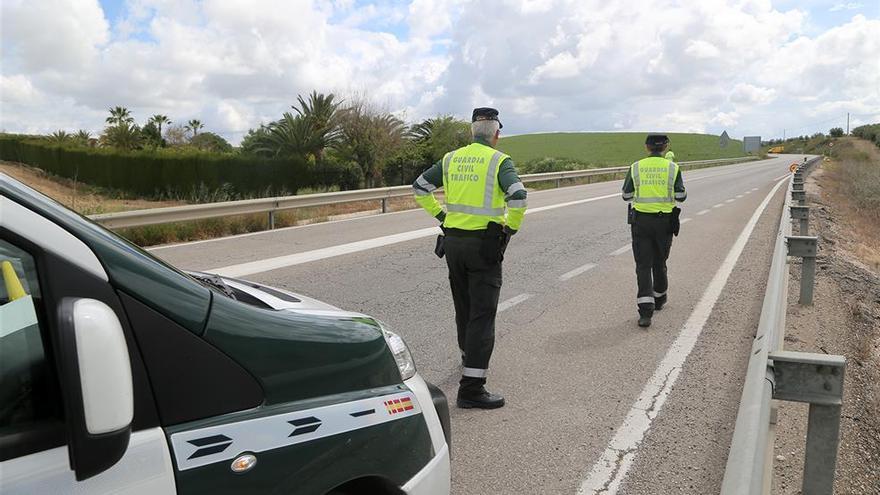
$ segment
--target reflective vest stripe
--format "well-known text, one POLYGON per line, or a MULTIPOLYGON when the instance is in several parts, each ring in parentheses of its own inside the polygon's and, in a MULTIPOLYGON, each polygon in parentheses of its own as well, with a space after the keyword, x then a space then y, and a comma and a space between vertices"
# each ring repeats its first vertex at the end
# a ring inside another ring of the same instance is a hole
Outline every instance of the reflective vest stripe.
POLYGON ((504 207, 498 208, 492 208, 476 207, 458 204, 447 204, 447 211, 452 212, 474 215, 478 215, 494 217, 503 215, 505 211, 504 207))
POLYGON ((675 172, 675 168, 676 170, 675 164, 671 161, 669 161, 669 167, 667 184, 668 192, 667 197, 670 201, 674 201, 674 192, 675 172))
POLYGON ((447 153, 444 157, 443 163, 443 167, 444 185, 449 183, 448 179, 448 175, 449 167, 451 163, 455 151, 447 153))
POLYGON ((521 190, 525 190, 525 188, 522 182, 517 182, 513 184, 505 191, 506 196, 509 196, 521 190))
MULTIPOLYGON (((484 193, 484 199, 483 203, 486 210, 491 210, 495 191, 497 177, 498 167, 500 160, 503 155, 501 152, 496 151, 492 156, 487 170, 487 174, 484 193)), ((503 207, 501 213, 503 216, 503 207)), ((493 214, 492 214, 492 216, 498 216, 493 214)))

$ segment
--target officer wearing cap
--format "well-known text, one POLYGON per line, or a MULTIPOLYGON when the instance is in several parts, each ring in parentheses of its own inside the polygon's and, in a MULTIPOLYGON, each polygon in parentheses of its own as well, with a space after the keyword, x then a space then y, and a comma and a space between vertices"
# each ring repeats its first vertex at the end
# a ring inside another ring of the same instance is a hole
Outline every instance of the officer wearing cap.
POLYGON ((654 311, 662 309, 667 300, 668 283, 666 262, 670 253, 673 233, 677 234, 679 210, 674 203, 686 201, 687 195, 679 167, 676 163, 663 157, 670 141, 665 134, 649 134, 646 139, 646 149, 650 155, 632 164, 623 185, 622 198, 626 201, 631 201, 628 220, 631 225, 633 255, 635 259, 638 288, 637 301, 639 315, 638 326, 649 327, 654 311))
POLYGON ((492 409, 504 406, 504 397, 486 391, 485 384, 495 339, 495 320, 502 281, 502 260, 509 238, 519 230, 526 210, 526 191, 509 156, 495 149, 502 126, 495 108, 475 108, 472 117, 473 143, 448 153, 417 179, 413 185, 416 202, 442 223, 444 234, 438 240, 438 255, 446 257, 454 305, 458 340, 463 366, 457 400, 458 407, 492 409), (446 207, 445 211, 433 194, 440 187, 444 187, 446 207))
POLYGON ((674 152, 670 150, 669 152, 668 150, 664 156, 664 158, 670 161, 675 161, 675 157, 674 152))

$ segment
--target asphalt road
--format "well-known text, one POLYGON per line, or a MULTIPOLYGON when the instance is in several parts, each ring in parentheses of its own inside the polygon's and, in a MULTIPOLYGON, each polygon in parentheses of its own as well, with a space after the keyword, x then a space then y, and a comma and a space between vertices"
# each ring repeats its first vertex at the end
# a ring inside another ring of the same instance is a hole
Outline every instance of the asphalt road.
MULTIPOLYGON (((789 164, 803 157, 789 155, 758 162, 683 172, 688 193, 681 235, 675 239, 670 262, 670 301, 647 331, 636 327, 634 266, 619 181, 529 193, 529 212, 520 233, 513 238, 506 257, 495 352, 491 365, 488 388, 505 395, 509 405, 497 411, 453 410, 453 485, 455 494, 616 493, 718 493, 750 345, 755 330, 784 188, 773 189, 787 174, 789 164)), ((432 255, 436 222, 418 210, 152 249, 153 253, 182 268, 225 273, 281 287, 382 319, 407 340, 422 375, 454 398, 460 370, 445 262, 432 255)))

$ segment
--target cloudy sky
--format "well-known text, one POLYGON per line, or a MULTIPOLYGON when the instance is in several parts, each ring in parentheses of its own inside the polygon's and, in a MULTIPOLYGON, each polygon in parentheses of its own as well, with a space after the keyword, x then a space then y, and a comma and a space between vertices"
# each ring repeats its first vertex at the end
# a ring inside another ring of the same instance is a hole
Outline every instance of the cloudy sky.
POLYGON ((429 0, 395 1, 325 0, 3 0, 0 57, 0 131, 32 133, 84 129, 99 133, 109 106, 128 106, 140 123, 156 112, 182 123, 193 117, 236 144, 248 129, 277 118, 302 94, 315 90, 347 96, 364 95, 410 122, 443 113, 468 118, 473 106, 499 107, 507 134, 570 130, 609 131, 689 131, 777 137, 815 132, 844 124, 850 111, 853 125, 880 120, 880 1, 746 0, 628 0, 429 0))

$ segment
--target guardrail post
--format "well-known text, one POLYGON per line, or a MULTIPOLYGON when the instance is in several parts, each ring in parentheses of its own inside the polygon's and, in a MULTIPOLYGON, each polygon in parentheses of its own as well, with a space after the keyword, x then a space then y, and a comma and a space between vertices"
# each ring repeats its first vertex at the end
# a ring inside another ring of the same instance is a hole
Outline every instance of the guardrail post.
POLYGON ((802 257, 802 264, 800 288, 799 304, 804 305, 808 305, 812 304, 817 250, 817 237, 801 236, 787 236, 786 240, 788 247, 788 256, 802 257))
POLYGON ((804 206, 806 201, 806 195, 805 191, 801 190, 800 191, 796 190, 792 190, 792 199, 798 201, 799 206, 804 206))
POLYGON ((773 399, 810 403, 802 491, 802 495, 832 495, 839 439, 839 431, 846 362, 843 356, 785 351, 778 351, 769 353, 768 358, 772 363, 774 378, 773 399))
POLYGON ((799 236, 808 236, 810 206, 790 206, 790 212, 792 220, 799 220, 799 236))
POLYGON ((555 187, 558 188, 562 187, 561 186, 561 179, 556 179, 555 183, 555 187))
POLYGON ((275 211, 271 209, 268 213, 268 229, 271 230, 275 228, 275 215, 274 217, 275 211))
POLYGON ((387 213, 387 198, 383 198, 381 201, 381 212, 383 213, 387 213))

